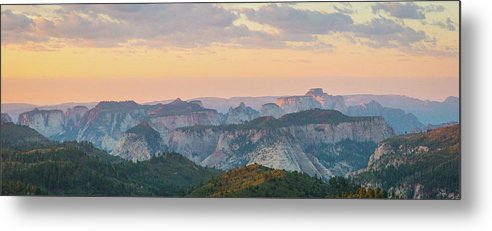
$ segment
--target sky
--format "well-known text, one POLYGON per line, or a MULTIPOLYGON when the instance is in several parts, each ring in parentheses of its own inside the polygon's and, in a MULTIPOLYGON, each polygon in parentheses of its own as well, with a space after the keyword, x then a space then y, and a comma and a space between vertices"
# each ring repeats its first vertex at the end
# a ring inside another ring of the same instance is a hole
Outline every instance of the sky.
POLYGON ((179 98, 285 95, 299 95, 314 87, 321 87, 330 94, 393 94, 406 95, 422 99, 444 100, 447 96, 459 96, 459 2, 362 2, 340 3, 331 2, 303 3, 141 4, 11 5, 1 5, 1 103, 31 103, 41 105, 69 102, 90 102, 106 100, 133 100, 141 102, 179 98))

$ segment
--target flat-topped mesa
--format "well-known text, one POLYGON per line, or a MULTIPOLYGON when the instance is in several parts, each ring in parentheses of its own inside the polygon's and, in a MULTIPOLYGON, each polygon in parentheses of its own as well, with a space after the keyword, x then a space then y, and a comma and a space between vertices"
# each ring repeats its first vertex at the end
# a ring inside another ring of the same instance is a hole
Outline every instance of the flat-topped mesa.
POLYGON ((305 95, 308 96, 314 96, 314 97, 318 96, 322 96, 326 94, 327 93, 324 93, 322 88, 314 88, 310 89, 305 95))
POLYGON ((65 116, 63 111, 59 110, 40 110, 36 107, 34 110, 27 112, 21 113, 18 118, 18 124, 27 126, 35 130, 40 133, 44 136, 49 138, 60 135, 65 132, 65 116))
POLYGON ((296 112, 318 108, 323 109, 330 109, 337 110, 343 113, 347 112, 346 111, 346 106, 344 100, 342 96, 333 96, 326 93, 320 88, 313 88, 308 91, 305 95, 299 96, 293 96, 281 97, 276 100, 276 104, 280 107, 287 113, 291 113, 296 112))
POLYGON ((95 109, 100 109, 98 110, 105 109, 119 109, 117 110, 132 109, 141 106, 141 105, 131 100, 127 100, 129 101, 102 101, 98 103, 95 107, 95 109))

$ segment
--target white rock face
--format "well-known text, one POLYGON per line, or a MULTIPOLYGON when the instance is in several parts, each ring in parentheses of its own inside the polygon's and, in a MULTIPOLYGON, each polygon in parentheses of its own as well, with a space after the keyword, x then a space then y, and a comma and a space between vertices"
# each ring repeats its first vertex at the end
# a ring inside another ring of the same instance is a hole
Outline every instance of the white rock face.
POLYGON ((374 169, 374 170, 380 167, 379 164, 380 164, 379 161, 382 157, 389 154, 393 154, 394 152, 393 148, 388 144, 386 143, 380 143, 374 153, 370 158, 368 164, 368 169, 374 169))
POLYGON ((56 136, 62 134, 65 130, 65 120, 63 111, 59 110, 41 110, 35 109, 32 111, 23 113, 19 115, 18 124, 28 126, 34 129, 44 136, 50 138, 48 137, 56 136))
POLYGON ((153 153, 149 148, 147 143, 144 138, 136 134, 130 133, 132 134, 125 134, 115 146, 111 153, 113 155, 118 156, 124 159, 130 160, 134 162, 147 160, 158 153, 153 153))
POLYGON ((124 159, 129 160, 134 162, 148 160, 151 158, 159 155, 166 151, 167 151, 167 146, 163 143, 161 138, 158 132, 151 128, 148 122, 143 122, 138 125, 125 132, 119 141, 115 146, 111 153, 113 155, 118 156, 124 159))
POLYGON ((369 120, 336 124, 310 124, 303 126, 292 126, 269 129, 224 129, 220 127, 202 128, 189 128, 177 129, 173 131, 169 141, 170 150, 182 154, 199 165, 213 167, 225 170, 253 163, 259 164, 274 168, 304 172, 312 176, 317 175, 327 179, 335 174, 340 175, 352 170, 346 163, 340 162, 331 167, 326 167, 313 155, 306 152, 307 148, 322 144, 333 144, 347 139, 359 142, 371 141, 376 143, 394 134, 392 130, 380 117, 369 120))
POLYGON ((141 106, 132 101, 125 102, 101 102, 94 108, 88 111, 79 122, 81 125, 77 135, 77 141, 89 141, 99 147, 108 151, 112 150, 113 148, 124 133, 124 132, 140 123, 147 115, 147 111, 141 106))
POLYGON ((156 144, 152 144, 147 141, 143 136, 132 133, 128 133, 130 134, 125 134, 115 146, 110 155, 120 156, 121 158, 135 162, 148 160, 153 157, 157 156, 161 154, 165 151, 164 145, 162 143, 156 144), (162 148, 156 148, 160 146, 162 148))

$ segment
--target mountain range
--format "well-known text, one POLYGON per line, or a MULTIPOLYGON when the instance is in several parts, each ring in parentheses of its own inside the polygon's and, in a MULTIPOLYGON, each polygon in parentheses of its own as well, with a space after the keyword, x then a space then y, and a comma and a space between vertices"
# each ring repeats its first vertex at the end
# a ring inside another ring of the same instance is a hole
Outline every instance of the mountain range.
MULTIPOLYGON (((334 96, 329 95, 318 88, 313 88, 302 96, 272 96, 250 97, 234 97, 230 98, 208 97, 204 97, 191 99, 187 102, 200 101, 203 107, 213 109, 220 113, 225 114, 232 108, 239 106, 241 102, 255 110, 262 112, 262 115, 266 115, 263 110, 279 110, 271 107, 289 100, 299 102, 304 98, 308 101, 306 104, 311 106, 300 106, 306 109, 312 109, 317 108, 338 110, 344 113, 343 107, 358 106, 370 103, 373 101, 386 108, 400 109, 407 113, 413 114, 420 122, 426 126, 430 124, 434 125, 459 121, 459 97, 451 96, 442 101, 424 100, 401 95, 381 95, 361 94, 334 96), (324 100, 316 101, 322 98, 331 98, 331 100, 324 100), (336 104, 330 106, 329 103, 336 104)), ((85 106, 91 109, 99 102, 90 102, 88 103, 67 103, 55 105, 39 105, 12 103, 1 104, 1 109, 2 113, 8 113, 11 117, 13 122, 17 122, 18 115, 24 112, 30 111, 36 108, 43 110, 57 109, 64 111, 75 106, 85 106)), ((167 104, 175 100, 166 99, 168 100, 148 102, 141 104, 146 105, 167 104)), ((290 106, 280 113, 296 112, 290 106)))
MULTIPOLYGON (((304 95, 295 96, 234 98, 244 100, 232 106, 216 98, 207 102, 195 99, 188 101, 177 99, 170 101, 139 104, 133 101, 103 101, 96 104, 90 103, 82 105, 64 104, 54 107, 36 107, 26 111, 20 111, 34 105, 1 105, 18 114, 16 122, 8 113, 2 112, 2 143, 10 147, 1 153, 17 161, 25 153, 47 153, 46 160, 57 155, 72 161, 69 152, 79 153, 80 161, 91 165, 98 163, 108 173, 104 163, 117 164, 125 163, 122 168, 144 168, 139 171, 152 171, 145 168, 153 168, 155 161, 177 160, 174 156, 183 157, 178 162, 210 173, 223 174, 230 174, 248 177, 238 170, 244 168, 256 172, 252 178, 281 174, 281 178, 265 178, 265 186, 256 185, 252 188, 238 190, 213 187, 195 188, 211 178, 184 179, 195 183, 169 187, 176 189, 161 194, 152 187, 162 187, 163 182, 149 182, 143 195, 183 195, 190 190, 196 190, 189 196, 242 196, 246 195, 265 196, 271 195, 271 187, 282 187, 294 177, 317 189, 306 192, 282 188, 286 196, 296 197, 302 194, 320 197, 374 198, 378 197, 419 199, 429 198, 455 199, 461 197, 456 189, 456 173, 449 169, 460 160, 459 147, 453 149, 459 141, 459 137, 449 141, 445 133, 456 134, 455 114, 459 116, 459 99, 449 98, 445 102, 417 101, 408 97, 358 95, 350 96, 329 95, 319 88, 313 88, 304 95), (411 110, 433 121, 442 123, 424 125, 418 116, 406 110, 411 110), (449 177, 437 178, 427 174, 434 171, 449 173, 449 177), (390 107, 392 97, 402 100, 402 107, 390 107), (228 110, 207 107, 219 100, 228 110), (330 182, 344 189, 332 191, 325 189, 330 182), (416 171, 421 175, 425 175, 431 182, 416 179, 416 171), (433 168, 440 161, 446 164, 440 169, 433 168), (440 118, 439 113, 450 113, 440 118), (440 185, 434 179, 444 180, 440 185), (411 144, 405 140, 417 140, 411 144), (398 172, 401 166, 405 173, 398 172), (302 177, 291 173, 301 173, 302 177)), ((13 177, 7 188, 14 188, 17 180, 27 187, 27 191, 36 190, 43 193, 61 193, 60 188, 53 191, 46 186, 42 186, 13 177)), ((128 183, 122 183, 130 178, 118 179, 122 185, 135 183, 139 176, 128 183)), ((84 169, 80 174, 87 174, 94 170, 84 169)), ((82 193, 81 188, 69 193, 82 193)))

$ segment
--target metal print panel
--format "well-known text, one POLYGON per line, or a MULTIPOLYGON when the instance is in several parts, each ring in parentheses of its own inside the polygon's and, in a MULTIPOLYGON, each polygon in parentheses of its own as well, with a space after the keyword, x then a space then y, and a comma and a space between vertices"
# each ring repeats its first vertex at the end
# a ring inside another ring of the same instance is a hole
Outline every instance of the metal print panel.
POLYGON ((220 197, 277 198, 460 199, 461 150, 460 141, 460 3, 456 1, 414 1, 406 2, 174 3, 138 4, 87 4, 1 5, 1 195, 19 196, 220 197))

